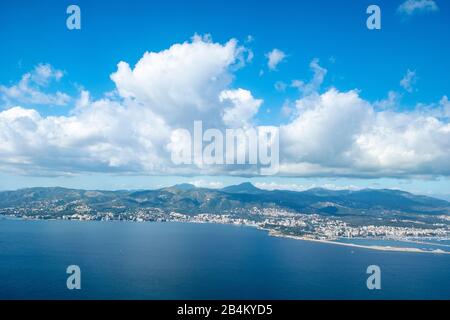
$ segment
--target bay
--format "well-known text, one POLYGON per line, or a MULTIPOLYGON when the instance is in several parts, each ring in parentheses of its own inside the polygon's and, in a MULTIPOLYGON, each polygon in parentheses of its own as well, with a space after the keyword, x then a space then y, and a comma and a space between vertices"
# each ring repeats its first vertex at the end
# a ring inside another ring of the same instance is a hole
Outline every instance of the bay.
POLYGON ((267 232, 248 227, 208 224, 105 222, 91 222, 0 219, 0 299, 450 299, 450 255, 423 253, 389 252, 268 236, 267 232), (68 290, 66 286, 66 267, 75 264, 81 268, 82 290, 68 290), (366 284, 367 277, 366 270, 369 265, 381 266, 382 290, 368 290, 366 284))

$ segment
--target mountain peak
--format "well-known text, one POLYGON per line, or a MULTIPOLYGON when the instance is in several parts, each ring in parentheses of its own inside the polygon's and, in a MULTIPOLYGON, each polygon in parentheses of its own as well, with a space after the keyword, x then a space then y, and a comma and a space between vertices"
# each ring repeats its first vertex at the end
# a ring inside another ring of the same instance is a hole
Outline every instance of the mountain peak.
POLYGON ((238 185, 233 185, 223 188, 222 191, 229 193, 259 193, 264 191, 254 186, 252 183, 248 182, 245 182, 238 185))
POLYGON ((191 190, 196 188, 196 186, 192 184, 186 183, 180 183, 182 184, 177 184, 172 187, 173 188, 180 190, 186 191, 187 190, 191 190))

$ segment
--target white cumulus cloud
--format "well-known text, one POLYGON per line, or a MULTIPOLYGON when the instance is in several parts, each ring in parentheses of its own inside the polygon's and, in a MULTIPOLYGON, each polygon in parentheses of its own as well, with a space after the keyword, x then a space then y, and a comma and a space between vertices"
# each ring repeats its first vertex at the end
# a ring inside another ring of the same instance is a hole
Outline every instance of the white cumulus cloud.
MULTIPOLYGON (((203 168, 195 166, 176 166, 171 160, 171 151, 188 143, 182 129, 192 130, 193 120, 203 120, 203 129, 212 128, 223 130, 229 127, 243 127, 249 130, 254 126, 263 101, 248 89, 232 87, 236 69, 244 66, 248 52, 233 39, 223 43, 213 42, 210 37, 195 36, 191 41, 173 45, 165 51, 147 52, 132 68, 128 62, 120 62, 116 71, 111 76, 116 86, 114 93, 95 100, 87 90, 82 90, 77 100, 72 99, 72 110, 65 116, 44 116, 34 109, 17 103, 0 112, 0 171, 37 175, 59 175, 98 172, 129 174, 192 175, 200 174, 251 175, 258 171, 234 166, 214 166, 203 168)), ((369 177, 450 176, 450 105, 446 95, 435 104, 421 105, 411 111, 401 111, 399 94, 389 93, 387 99, 373 102, 364 99, 358 90, 341 91, 336 88, 320 91, 327 72, 315 58, 310 64, 313 74, 312 79, 299 85, 301 92, 295 103, 285 102, 286 123, 280 127, 280 175, 293 176, 353 176, 369 177)), ((25 77, 28 86, 42 88, 63 76, 54 69, 40 66, 25 77)))
POLYGON ((63 77, 64 73, 60 70, 54 68, 49 64, 39 64, 30 72, 24 74, 19 82, 15 85, 9 86, 0 85, 0 98, 8 107, 15 104, 38 105, 51 105, 60 106, 67 105, 70 100, 70 96, 65 93, 59 91, 52 93, 46 92, 46 89, 52 81, 58 81, 63 77))
POLYGON ((298 117, 281 128, 283 173, 289 175, 309 175, 374 176, 442 175, 450 175, 450 124, 445 120, 428 113, 419 111, 399 112, 387 110, 377 111, 374 105, 362 99, 357 91, 340 92, 335 88, 320 95, 316 94, 302 98, 297 101, 298 117))
MULTIPOLYGON (((191 128, 194 120, 203 120, 205 127, 224 127, 228 125, 250 124, 262 101, 253 97, 250 91, 231 88, 233 74, 237 67, 242 67, 242 55, 248 52, 233 39, 224 44, 212 42, 210 37, 193 36, 192 41, 174 45, 168 49, 160 52, 147 52, 132 69, 126 61, 119 63, 117 71, 111 75, 119 95, 110 95, 98 100, 92 99, 88 90, 82 90, 68 116, 42 116, 37 110, 16 106, 0 112, 0 170, 13 170, 28 174, 65 174, 89 172, 156 173, 163 174, 180 173, 171 161, 169 150, 172 134, 178 128, 191 128)), ((29 81, 38 86, 43 86, 52 80, 56 80, 63 75, 51 67, 38 66, 32 73, 26 75, 24 83, 29 81)))
POLYGON ((199 119, 211 119, 210 114, 220 113, 219 108, 220 104, 219 97, 221 92, 231 85, 233 68, 239 65, 244 61, 242 57, 245 51, 244 47, 239 47, 237 41, 233 39, 224 44, 215 43, 208 37, 202 37, 195 35, 191 42, 173 45, 169 49, 159 52, 147 52, 132 69, 127 62, 119 62, 117 71, 110 76, 115 83, 121 97, 131 99, 143 104, 155 113, 163 117, 170 125, 185 125, 199 119))

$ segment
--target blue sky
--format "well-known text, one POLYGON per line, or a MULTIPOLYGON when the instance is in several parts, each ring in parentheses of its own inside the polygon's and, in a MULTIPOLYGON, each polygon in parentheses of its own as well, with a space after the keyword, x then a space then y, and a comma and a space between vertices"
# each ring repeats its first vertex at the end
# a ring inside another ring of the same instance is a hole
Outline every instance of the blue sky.
MULTIPOLYGON (((274 1, 130 1, 18 1, 0 4, 0 39, 2 43, 0 83, 4 88, 10 88, 19 83, 24 74, 32 72, 39 65, 51 66, 51 72, 61 71, 63 76, 38 89, 52 96, 58 91, 68 96, 61 104, 25 102, 3 97, 0 112, 16 106, 35 110, 43 118, 54 116, 68 117, 72 114, 82 90, 89 91, 91 101, 100 100, 119 86, 109 77, 118 70, 118 63, 125 60, 132 69, 146 51, 158 53, 174 45, 189 42, 193 34, 210 35, 213 42, 224 45, 232 38, 254 55, 245 65, 230 72, 232 80, 227 89, 246 88, 255 98, 264 100, 252 121, 258 125, 289 125, 293 120, 282 112, 283 105, 295 110, 295 102, 303 97, 299 90, 291 85, 294 80, 310 81, 314 73, 309 64, 315 59, 327 73, 316 93, 323 94, 333 87, 343 94, 357 88, 358 98, 379 107, 376 103, 388 98, 389 92, 396 98, 391 109, 401 118, 403 113, 414 112, 424 106, 430 112, 422 117, 433 116, 442 122, 438 132, 446 131, 448 119, 433 112, 446 106, 444 97, 450 94, 449 72, 450 68, 450 3, 440 0, 431 1, 437 7, 423 6, 410 13, 398 11, 404 0, 388 1, 294 1, 290 0, 274 1), (367 30, 366 25, 366 8, 374 2, 381 7, 382 30, 367 30), (66 29, 66 7, 75 3, 81 8, 82 30, 71 30, 66 29), (273 71, 269 69, 267 54, 275 49, 282 51, 286 56, 273 71), (410 70, 411 74, 409 85, 401 85, 401 81, 410 70)), ((295 184, 317 186, 331 184, 339 186, 400 187, 423 193, 449 194, 448 174, 450 168, 445 167, 449 145, 442 141, 448 134, 433 141, 441 152, 434 160, 412 161, 377 171, 372 164, 353 174, 334 173, 330 175, 294 173, 289 177, 256 178, 260 183, 295 184)), ((126 188, 151 187, 182 181, 202 181, 232 183, 246 179, 221 174, 217 176, 194 175, 184 178, 159 174, 150 178, 145 171, 123 176, 120 170, 111 169, 115 176, 110 175, 107 169, 93 170, 97 166, 89 164, 89 169, 67 168, 66 174, 59 169, 51 172, 52 165, 48 165, 44 174, 37 170, 22 170, 26 165, 16 163, 11 171, 11 162, 1 167, 3 177, 0 188, 7 189, 40 184, 62 184, 81 187, 106 188, 112 184, 126 188), (98 185, 97 175, 106 173, 105 183, 98 185)), ((428 142, 429 137, 413 145, 404 154, 423 152, 419 144, 428 142)), ((57 151, 52 145, 51 151, 60 156, 64 151, 57 151)), ((24 163, 35 162, 28 158, 24 163)))
MULTIPOLYGON (((214 41, 224 42, 233 37, 244 42, 249 34, 256 40, 250 45, 256 54, 253 64, 240 71, 236 78, 236 84, 250 88, 258 96, 265 96, 267 108, 279 108, 285 97, 274 90, 274 82, 310 78, 308 64, 312 58, 318 58, 329 71, 330 76, 326 79, 325 86, 336 86, 342 90, 358 88, 366 99, 376 100, 384 97, 389 90, 399 90, 399 81, 408 69, 416 70, 420 79, 417 84, 417 91, 404 97, 405 105, 434 102, 449 92, 450 48, 449 36, 450 24, 450 4, 446 1, 438 1, 439 13, 418 13, 411 17, 404 17, 396 12, 402 1, 377 1, 382 11, 382 31, 370 31, 365 26, 367 15, 364 10, 374 1, 298 1, 284 0, 275 2, 267 1, 166 1, 77 1, 82 11, 82 30, 74 32, 65 28, 65 10, 71 1, 19 1, 2 3, 0 35, 4 49, 0 53, 2 64, 1 83, 17 81, 24 72, 29 70, 39 63, 46 62, 67 72, 67 90, 74 90, 71 85, 78 84, 88 88, 96 96, 115 88, 108 76, 116 69, 117 63, 122 60, 135 64, 145 51, 160 51, 175 43, 186 41, 195 33, 212 35, 214 41), (266 72, 266 77, 258 77, 259 72, 266 64, 264 53, 278 47, 289 56, 277 72, 266 72)), ((291 95, 294 100, 296 93, 293 89, 291 95)), ((62 110, 50 110, 56 114, 62 110)))

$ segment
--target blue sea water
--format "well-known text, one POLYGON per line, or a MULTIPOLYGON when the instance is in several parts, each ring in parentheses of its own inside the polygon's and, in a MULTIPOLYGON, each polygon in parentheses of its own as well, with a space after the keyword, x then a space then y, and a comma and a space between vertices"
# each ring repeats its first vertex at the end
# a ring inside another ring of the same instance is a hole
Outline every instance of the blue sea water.
POLYGON ((32 221, 0 219, 0 299, 450 299, 450 255, 419 253, 387 252, 282 238, 269 237, 266 232, 247 227, 205 224, 53 221, 32 221), (82 290, 68 290, 66 286, 66 267, 74 264, 81 267, 82 290), (367 290, 366 281, 368 276, 365 271, 369 265, 380 265, 382 290, 367 290))

